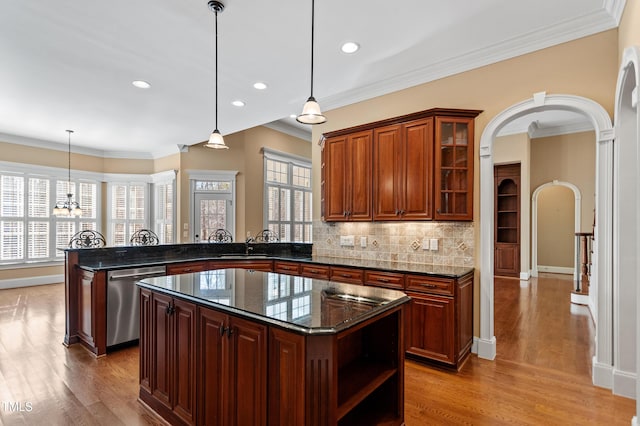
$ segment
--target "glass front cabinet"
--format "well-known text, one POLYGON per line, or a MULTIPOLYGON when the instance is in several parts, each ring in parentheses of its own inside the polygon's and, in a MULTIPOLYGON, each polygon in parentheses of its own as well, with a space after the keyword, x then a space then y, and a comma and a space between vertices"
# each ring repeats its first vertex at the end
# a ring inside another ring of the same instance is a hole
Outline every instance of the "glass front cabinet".
POLYGON ((473 220, 473 145, 474 141, 473 130, 473 118, 436 117, 435 159, 434 194, 434 220, 473 220))

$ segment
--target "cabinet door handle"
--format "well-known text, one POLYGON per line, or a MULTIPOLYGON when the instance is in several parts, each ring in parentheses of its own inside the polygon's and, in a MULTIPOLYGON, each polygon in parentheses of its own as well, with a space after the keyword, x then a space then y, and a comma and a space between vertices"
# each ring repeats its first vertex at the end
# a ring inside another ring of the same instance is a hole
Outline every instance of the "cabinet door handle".
POLYGON ((344 211, 343 214, 344 217, 347 217, 348 214, 347 211, 344 211))
POLYGON ((174 314, 175 312, 175 306, 170 304, 168 304, 166 308, 166 314, 169 315, 169 316, 174 314))
POLYGON ((226 327, 225 329, 224 325, 221 325, 220 330, 220 335, 223 336, 224 336, 224 335, 226 331, 226 327))
POLYGON ((227 329, 227 337, 230 338, 231 338, 233 333, 233 330, 230 325, 227 329))
POLYGON ((404 210, 400 210, 400 215, 404 215, 405 213, 405 211, 404 210))
POLYGON ((397 208, 395 211, 395 215, 399 215, 399 211, 397 208))
POLYGON ((439 214, 441 213, 441 210, 439 208, 435 211, 439 214))

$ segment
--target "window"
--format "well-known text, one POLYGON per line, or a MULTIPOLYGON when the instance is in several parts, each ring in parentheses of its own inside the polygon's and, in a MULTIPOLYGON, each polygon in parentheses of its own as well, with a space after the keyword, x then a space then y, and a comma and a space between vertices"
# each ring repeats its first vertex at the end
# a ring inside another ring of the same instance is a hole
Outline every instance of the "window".
POLYGON ((155 225, 155 231, 158 236, 160 243, 171 244, 175 242, 174 221, 175 214, 174 213, 175 206, 174 189, 174 181, 169 182, 159 183, 154 184, 154 189, 155 207, 153 212, 155 225))
POLYGON ((108 234, 109 244, 116 246, 128 245, 131 235, 139 229, 147 228, 148 218, 148 190, 149 184, 145 183, 111 183, 109 186, 109 232, 108 234))
POLYGON ((28 166, 28 172, 26 166, 7 163, 1 165, 0 176, 0 264, 13 264, 54 261, 63 259, 65 253, 56 248, 66 248, 73 234, 81 229, 96 229, 98 221, 99 184, 95 181, 79 180, 68 182, 66 178, 59 177, 60 171, 53 168, 28 166), (59 217, 53 216, 52 211, 55 201, 66 201, 68 193, 74 194, 74 199, 79 202, 82 209, 82 216, 59 217))
POLYGON ((312 203, 311 180, 311 164, 307 161, 283 154, 270 151, 265 149, 265 160, 264 164, 265 172, 265 227, 278 234, 281 242, 312 242, 312 203))

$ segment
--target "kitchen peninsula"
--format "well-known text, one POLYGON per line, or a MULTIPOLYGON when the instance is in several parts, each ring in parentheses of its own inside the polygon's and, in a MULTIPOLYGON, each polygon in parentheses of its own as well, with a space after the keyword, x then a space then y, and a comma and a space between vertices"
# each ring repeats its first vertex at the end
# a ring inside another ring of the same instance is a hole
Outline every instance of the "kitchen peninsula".
MULTIPOLYGON (((161 275, 173 275, 229 268, 241 268, 285 274, 403 291, 411 298, 405 319, 405 346, 407 356, 425 362, 434 363, 441 367, 458 369, 469 355, 473 339, 473 268, 400 262, 387 262, 312 256, 312 245, 300 243, 275 243, 257 244, 233 243, 211 244, 201 243, 151 246, 145 247, 117 247, 94 249, 66 249, 66 275, 65 280, 66 316, 65 345, 82 344, 98 357, 107 354, 108 321, 107 316, 109 277, 128 268, 162 268, 161 275)), ((132 275, 128 287, 135 287, 136 276, 132 275)))
POLYGON ((404 377, 403 306, 410 300, 404 293, 394 290, 345 284, 285 274, 238 269, 220 269, 141 280, 140 399, 172 424, 293 424, 297 425, 372 424, 401 425, 404 420, 404 377))

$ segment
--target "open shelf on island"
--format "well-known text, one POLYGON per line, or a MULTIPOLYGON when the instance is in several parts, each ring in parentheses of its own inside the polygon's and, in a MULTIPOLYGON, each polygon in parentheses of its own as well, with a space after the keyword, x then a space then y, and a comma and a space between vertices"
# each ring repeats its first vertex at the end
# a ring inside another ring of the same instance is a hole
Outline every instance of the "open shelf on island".
POLYGON ((398 372, 397 368, 391 368, 386 364, 378 362, 372 362, 365 360, 358 360, 347 365, 340 370, 339 374, 340 380, 340 384, 338 396, 338 411, 337 418, 339 420, 388 380, 398 372))

